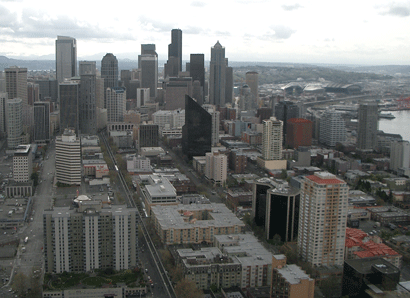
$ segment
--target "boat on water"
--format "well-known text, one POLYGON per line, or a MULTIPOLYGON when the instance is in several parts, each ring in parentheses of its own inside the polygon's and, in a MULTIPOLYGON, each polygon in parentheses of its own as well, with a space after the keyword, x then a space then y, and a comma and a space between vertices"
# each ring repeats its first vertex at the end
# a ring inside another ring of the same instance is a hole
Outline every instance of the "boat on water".
POLYGON ((389 113, 380 113, 379 116, 379 118, 390 119, 394 119, 396 118, 393 114, 389 113))

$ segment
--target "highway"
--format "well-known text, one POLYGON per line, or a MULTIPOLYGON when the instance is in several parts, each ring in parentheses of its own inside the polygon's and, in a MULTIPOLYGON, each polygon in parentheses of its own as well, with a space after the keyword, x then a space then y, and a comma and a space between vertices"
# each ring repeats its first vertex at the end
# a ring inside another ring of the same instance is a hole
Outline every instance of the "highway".
POLYGON ((143 236, 144 238, 143 243, 139 243, 140 249, 140 254, 139 258, 144 266, 148 271, 147 275, 149 275, 154 283, 154 287, 150 290, 152 290, 153 297, 176 298, 176 296, 171 282, 167 274, 160 257, 155 247, 143 220, 145 216, 141 210, 138 210, 137 205, 134 201, 131 191, 129 189, 121 172, 118 168, 117 162, 105 135, 105 131, 104 131, 98 135, 104 143, 107 149, 107 152, 112 160, 122 186, 126 195, 126 200, 128 201, 128 205, 132 207, 137 208, 139 216, 141 230, 143 231, 143 236))

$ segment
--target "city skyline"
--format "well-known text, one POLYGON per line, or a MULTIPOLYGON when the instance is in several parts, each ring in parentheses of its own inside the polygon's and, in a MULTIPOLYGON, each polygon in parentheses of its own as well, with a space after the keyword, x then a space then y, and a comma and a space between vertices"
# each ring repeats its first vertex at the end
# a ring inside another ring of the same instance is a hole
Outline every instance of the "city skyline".
POLYGON ((106 52, 111 52, 120 59, 137 60, 141 44, 156 44, 159 60, 166 60, 171 29, 180 28, 183 34, 183 60, 188 61, 190 53, 204 53, 206 62, 210 60, 210 49, 218 40, 226 49, 226 56, 232 61, 249 61, 274 62, 352 64, 374 65, 393 64, 410 64, 410 49, 406 42, 410 36, 408 21, 410 17, 410 2, 365 1, 359 2, 348 1, 341 5, 316 1, 305 3, 279 1, 274 3, 263 0, 258 0, 251 3, 241 0, 233 0, 221 2, 209 1, 181 1, 177 6, 171 2, 159 1, 155 6, 155 12, 149 3, 138 3, 138 9, 126 9, 132 2, 127 2, 122 5, 121 14, 112 14, 112 10, 89 3, 74 1, 62 9, 55 3, 47 1, 31 2, 26 0, 14 1, 2 1, 0 3, 0 39, 3 45, 0 54, 10 58, 43 59, 54 59, 54 43, 58 35, 74 37, 77 41, 78 49, 78 60, 99 60, 106 52), (181 12, 180 17, 175 18, 178 8, 181 12))

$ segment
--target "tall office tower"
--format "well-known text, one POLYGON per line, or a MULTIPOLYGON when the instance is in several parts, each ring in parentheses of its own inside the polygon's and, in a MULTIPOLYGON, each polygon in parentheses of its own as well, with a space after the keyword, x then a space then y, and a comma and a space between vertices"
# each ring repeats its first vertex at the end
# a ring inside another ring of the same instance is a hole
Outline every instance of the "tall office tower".
POLYGON ((158 147, 159 139, 159 126, 156 124, 141 124, 138 129, 138 144, 139 150, 143 147, 158 147))
POLYGON ((150 101, 150 89, 148 88, 137 88, 137 108, 139 108, 142 106, 143 106, 150 101))
POLYGON ((7 125, 7 121, 6 114, 7 108, 8 94, 5 92, 0 92, 0 138, 4 137, 6 133, 7 125))
POLYGON ((298 233, 300 197, 300 192, 296 189, 290 188, 287 183, 283 185, 273 180, 265 178, 256 180, 253 186, 252 211, 252 216, 255 222, 255 224, 264 228, 266 235, 266 239, 273 239, 275 235, 279 235, 282 242, 291 242, 296 241, 298 233))
POLYGON ((400 141, 393 141, 391 142, 390 153, 390 169, 395 172, 396 172, 401 168, 409 168, 410 166, 409 164, 410 160, 410 145, 409 141, 406 141, 402 140, 400 141))
POLYGON ((294 103, 290 101, 281 101, 274 106, 275 110, 274 114, 277 119, 283 121, 284 124, 283 129, 283 133, 285 137, 287 130, 287 121, 292 118, 300 118, 300 114, 299 107, 294 103))
POLYGON ((80 140, 72 129, 65 129, 62 135, 56 137, 56 151, 55 162, 56 174, 57 182, 70 185, 81 185, 81 149, 80 140))
POLYGON ((219 143, 219 136, 220 116, 220 112, 215 109, 216 107, 213 105, 206 104, 202 106, 205 109, 211 114, 212 118, 212 132, 211 145, 213 146, 217 146, 219 143))
POLYGON ((316 172, 315 174, 305 177, 301 185, 301 189, 298 236, 298 252, 300 257, 312 266, 320 266, 343 265, 344 257, 346 225, 348 209, 348 194, 349 188, 346 182, 327 172, 316 172))
MULTIPOLYGON (((168 45, 168 60, 172 59, 172 57, 176 58, 176 63, 177 67, 176 72, 176 76, 178 76, 178 72, 183 70, 182 69, 182 30, 178 29, 172 29, 171 32, 171 44, 168 45)), ((171 74, 167 74, 170 76, 175 76, 175 73, 171 74)))
POLYGON ((190 75, 192 78, 193 82, 198 81, 200 85, 200 90, 198 95, 194 96, 194 97, 200 105, 204 103, 204 99, 205 93, 204 94, 205 80, 205 75, 204 58, 204 54, 190 54, 190 75))
POLYGON ((193 99, 186 94, 185 101, 185 124, 182 129, 182 150, 185 155, 190 159, 194 156, 205 156, 206 152, 211 152, 212 136, 212 116, 204 109, 193 99))
POLYGON ((23 105, 27 105, 28 103, 27 75, 27 68, 21 68, 14 66, 15 67, 6 68, 5 71, 6 86, 6 90, 9 99, 20 98, 22 101, 23 105))
POLYGON ((240 92, 239 107, 241 111, 245 111, 254 109, 252 95, 251 90, 247 84, 246 84, 241 87, 240 92))
POLYGON ((226 182, 227 178, 227 163, 228 163, 226 155, 218 152, 207 152, 205 156, 206 156, 205 172, 205 177, 213 183, 222 186, 226 182))
POLYGON ((76 81, 65 81, 59 85, 60 99, 60 131, 64 131, 65 129, 70 128, 74 129, 75 133, 79 133, 79 112, 78 108, 80 93, 80 84, 76 81))
POLYGON ((27 92, 28 104, 32 106, 34 102, 39 101, 39 85, 31 82, 30 82, 28 83, 27 84, 27 92))
POLYGON ((340 112, 332 110, 326 110, 322 115, 320 119, 319 130, 319 142, 328 146, 332 147, 336 146, 336 142, 345 142, 346 138, 346 131, 345 122, 342 117, 340 112))
POLYGON ((141 45, 141 55, 138 56, 139 66, 140 71, 141 69, 141 79, 140 88, 150 88, 150 98, 157 98, 158 74, 158 56, 155 50, 155 45, 141 45))
POLYGON ((126 112, 126 90, 121 87, 115 87, 106 89, 106 97, 107 119, 108 122, 124 122, 124 116, 126 112))
POLYGON ((365 104, 360 104, 358 112, 358 129, 357 148, 364 150, 373 150, 377 145, 378 118, 378 107, 377 103, 367 103, 365 104))
POLYGON ((187 95, 192 97, 192 88, 193 90, 192 81, 192 77, 183 77, 179 78, 175 77, 168 77, 163 84, 163 90, 165 90, 164 99, 165 105, 164 109, 168 110, 183 109, 185 105, 185 96, 187 95))
POLYGON ((45 79, 41 80, 36 80, 35 83, 39 85, 39 101, 46 101, 57 102, 58 96, 58 81, 54 79, 45 79))
POLYGON ((39 101, 34 103, 34 121, 36 125, 34 127, 34 142, 39 143, 48 143, 50 140, 50 102, 45 102, 39 101))
POLYGON ((65 78, 69 78, 73 77, 77 75, 77 52, 76 39, 69 37, 61 36, 57 36, 57 39, 55 43, 56 47, 56 75, 58 83, 62 83, 65 78))
POLYGON ((257 109, 256 117, 260 118, 259 119, 259 123, 262 123, 263 120, 267 120, 268 119, 272 116, 273 112, 272 108, 264 107, 262 107, 257 109))
POLYGON ((287 126, 286 143, 289 147, 297 149, 300 146, 312 146, 312 140, 313 122, 309 120, 301 118, 292 118, 288 120, 287 126))
POLYGON ((210 73, 209 88, 210 88, 209 95, 209 103, 222 107, 225 105, 225 98, 226 72, 225 49, 218 41, 211 49, 210 73))
POLYGON ((32 163, 33 156, 31 148, 31 145, 19 145, 16 149, 13 156, 13 180, 16 182, 26 182, 30 181, 33 168, 32 163))
POLYGON ((258 107, 258 102, 259 98, 258 91, 258 72, 254 71, 248 71, 246 74, 246 84, 250 87, 252 96, 253 105, 254 107, 258 107))
POLYGON ((79 76, 86 75, 96 75, 97 73, 96 66, 96 62, 94 61, 80 61, 79 64, 79 76))
POLYGON ((269 120, 263 120, 262 143, 262 158, 265 160, 282 160, 283 126, 283 122, 279 120, 272 116, 269 120))
POLYGON ((78 104, 79 126, 79 133, 83 134, 87 134, 94 135, 97 133, 97 112, 96 89, 96 63, 93 61, 80 61, 80 96, 78 104))
POLYGON ((13 149, 24 142, 22 137, 23 131, 23 121, 22 116, 23 104, 21 98, 15 98, 13 99, 9 99, 6 104, 7 108, 6 116, 7 122, 7 138, 8 148, 13 149))
POLYGON ((100 109, 104 109, 104 99, 105 95, 104 84, 104 79, 100 77, 96 77, 96 107, 100 109))
MULTIPOLYGON (((233 79, 233 68, 228 66, 228 64, 226 64, 225 75, 225 103, 232 103, 234 102, 233 91, 234 86, 233 79)), ((226 59, 226 63, 228 63, 228 59, 226 59)))
POLYGON ((138 263, 138 218, 136 208, 131 208, 124 205, 106 205, 99 201, 90 200, 85 196, 78 196, 78 208, 64 207, 54 207, 43 212, 43 225, 45 264, 45 272, 50 273, 75 272, 87 272, 97 269, 103 270, 107 269, 122 270, 133 269, 138 263))
POLYGON ((103 58, 101 62, 101 76, 104 80, 105 103, 105 108, 107 107, 106 98, 106 92, 107 88, 111 88, 118 87, 118 61, 116 57, 111 53, 107 53, 103 58))

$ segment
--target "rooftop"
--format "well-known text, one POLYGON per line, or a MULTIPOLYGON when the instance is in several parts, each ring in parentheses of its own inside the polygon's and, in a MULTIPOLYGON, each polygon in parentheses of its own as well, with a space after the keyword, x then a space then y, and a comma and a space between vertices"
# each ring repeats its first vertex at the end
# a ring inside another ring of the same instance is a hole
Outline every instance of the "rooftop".
POLYGON ((288 283, 293 284, 299 284, 301 279, 305 279, 312 280, 301 268, 294 264, 288 264, 281 268, 277 268, 275 269, 288 283))

